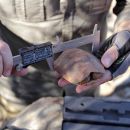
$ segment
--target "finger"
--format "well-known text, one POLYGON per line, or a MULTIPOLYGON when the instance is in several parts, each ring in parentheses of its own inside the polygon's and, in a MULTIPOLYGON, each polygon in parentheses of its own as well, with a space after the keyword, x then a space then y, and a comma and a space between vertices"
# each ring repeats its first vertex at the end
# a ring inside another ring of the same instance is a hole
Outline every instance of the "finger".
POLYGON ((61 87, 63 87, 71 83, 69 82, 63 78, 61 78, 60 80, 59 78, 58 85, 61 87))
POLYGON ((28 73, 28 69, 26 68, 24 69, 20 70, 22 71, 17 71, 14 69, 13 69, 11 74, 17 76, 23 76, 27 74, 28 73))
POLYGON ((105 82, 105 81, 101 79, 96 79, 98 80, 90 81, 87 85, 87 87, 88 89, 94 87, 92 88, 97 87, 100 85, 105 82))
POLYGON ((95 81, 91 81, 87 83, 80 85, 79 84, 76 88, 76 92, 79 93, 84 92, 82 91, 87 91, 88 89, 96 87, 100 85, 101 83, 101 81, 99 80, 93 80, 95 81))
POLYGON ((83 92, 83 91, 87 90, 87 82, 86 84, 78 85, 76 87, 76 92, 79 93, 83 92))
POLYGON ((82 93, 80 92, 86 91, 91 88, 97 87, 102 83, 98 81, 100 80, 94 80, 96 81, 91 81, 88 83, 84 83, 86 84, 78 85, 76 88, 76 92, 78 93, 82 93))
POLYGON ((0 53, 2 57, 3 63, 3 75, 6 76, 10 76, 12 70, 13 64, 13 59, 11 51, 8 45, 8 44, 1 40, 0 41, 0 53))
POLYGON ((118 48, 115 46, 113 46, 107 50, 103 55, 101 59, 101 61, 105 68, 109 68, 114 62, 115 60, 116 62, 116 58, 117 59, 119 55, 118 48))
POLYGON ((111 78, 111 73, 108 71, 106 71, 101 78, 94 80, 90 81, 90 82, 80 85, 79 84, 76 88, 76 92, 79 93, 84 92, 82 91, 87 91, 88 89, 97 87, 103 83, 108 81, 111 80, 112 76, 111 78))

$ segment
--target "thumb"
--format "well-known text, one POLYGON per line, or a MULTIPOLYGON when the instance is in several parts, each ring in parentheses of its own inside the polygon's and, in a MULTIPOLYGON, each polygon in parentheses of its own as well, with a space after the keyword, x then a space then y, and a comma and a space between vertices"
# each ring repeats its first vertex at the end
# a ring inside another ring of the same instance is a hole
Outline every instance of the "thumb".
POLYGON ((103 55, 101 59, 101 61, 105 68, 109 68, 114 62, 115 61, 116 61, 119 55, 118 48, 117 47, 113 45, 113 46, 106 51, 103 55))

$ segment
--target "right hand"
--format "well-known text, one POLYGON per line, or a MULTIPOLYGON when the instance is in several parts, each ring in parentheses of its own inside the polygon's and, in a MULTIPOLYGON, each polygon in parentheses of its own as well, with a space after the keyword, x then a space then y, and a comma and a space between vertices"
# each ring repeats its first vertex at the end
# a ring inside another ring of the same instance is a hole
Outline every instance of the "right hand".
POLYGON ((76 92, 79 93, 80 93, 89 89, 92 88, 96 87, 105 82, 111 79, 111 74, 109 71, 105 70, 103 66, 97 58, 91 54, 83 50, 79 49, 76 49, 72 48, 74 49, 69 49, 65 51, 55 60, 54 64, 54 68, 57 73, 59 73, 59 78, 58 85, 61 87, 63 87, 70 84, 75 84, 76 86, 76 92), (95 75, 94 73, 95 71, 95 75))
MULTIPOLYGON (((101 58, 101 62, 105 68, 110 68, 115 62, 116 64, 116 60, 126 54, 130 49, 129 38, 130 40, 130 33, 127 31, 123 31, 121 32, 120 32, 111 36, 110 38, 106 39, 102 46, 95 54, 100 60, 101 58)), ((71 83, 72 82, 69 82, 63 78, 63 74, 64 74, 69 70, 71 72, 70 70, 70 66, 75 65, 75 58, 76 60, 75 51, 74 54, 72 58, 65 64, 65 66, 69 68, 69 69, 66 69, 64 73, 61 73, 61 71, 64 65, 62 65, 60 64, 62 63, 58 63, 60 66, 59 70, 55 70, 58 72, 59 72, 60 78, 58 82, 58 85, 62 87, 63 87, 71 83)), ((111 80, 111 77, 109 73, 108 72, 107 78, 106 76, 104 80, 103 78, 103 82, 99 84, 97 84, 97 81, 90 84, 81 85, 77 88, 77 92, 81 92, 83 89, 83 91, 88 89, 89 88, 96 86, 98 87, 100 85, 105 81, 106 83, 109 80, 111 80)), ((113 69, 111 69, 112 73, 111 71, 112 75, 118 68, 117 66, 115 67, 112 66, 113 69)), ((74 77, 76 76, 78 79, 84 74, 87 72, 83 71, 82 75, 78 76, 80 75, 76 74, 75 73, 74 77)), ((84 68, 86 68, 86 67, 85 63, 83 66, 78 68, 79 72, 84 68)), ((72 52, 66 55, 68 55, 69 58, 73 53, 72 52)), ((62 60, 65 57, 61 57, 62 60)), ((64 61, 66 60, 65 58, 64 61)), ((78 54, 77 56, 79 56, 78 54)))
POLYGON ((12 74, 19 76, 22 76, 26 74, 27 73, 27 69, 24 69, 18 72, 13 68, 13 58, 12 53, 8 44, 1 39, 0 40, 0 76, 2 76, 2 75, 6 77, 10 76, 12 74))

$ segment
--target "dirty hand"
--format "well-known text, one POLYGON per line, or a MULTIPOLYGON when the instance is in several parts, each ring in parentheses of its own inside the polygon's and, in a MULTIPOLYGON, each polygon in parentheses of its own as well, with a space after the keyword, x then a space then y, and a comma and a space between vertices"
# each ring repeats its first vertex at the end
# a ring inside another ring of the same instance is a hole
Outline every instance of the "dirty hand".
POLYGON ((111 79, 111 74, 110 72, 105 70, 103 65, 101 63, 99 59, 98 59, 92 54, 83 50, 79 49, 69 49, 65 51, 55 60, 54 64, 54 68, 61 76, 61 77, 58 82, 59 86, 63 87, 69 84, 73 84, 76 85, 76 92, 79 93, 88 89, 92 87, 95 87, 100 85, 100 84, 105 82, 111 79))
MULTIPOLYGON (((128 41, 129 41, 130 33, 127 31, 123 31, 116 34, 115 34, 106 40, 105 41, 102 46, 95 54, 100 60, 101 58, 101 63, 103 64, 105 68, 109 68, 118 58, 122 56, 130 50, 130 45, 128 41)), ((102 77, 104 77, 104 79, 99 79, 99 81, 93 81, 85 84, 77 84, 76 91, 79 93, 86 90, 87 89, 93 87, 97 87, 103 83, 109 80, 111 80, 111 73, 108 71, 106 71, 102 77)), ((60 78, 58 82, 59 86, 67 86, 65 85, 69 84, 73 82, 70 82, 63 77, 63 73, 60 72, 59 70, 61 70, 62 70, 62 67, 65 66, 70 66, 68 67, 75 65, 76 61, 75 63, 76 56, 71 53, 68 52, 68 58, 71 55, 73 55, 73 58, 70 58, 70 61, 67 61, 63 66, 60 66, 61 68, 58 70, 61 78, 60 78)), ((83 68, 86 68, 86 66, 85 64, 81 66, 78 69, 79 73, 83 68)), ((82 76, 77 74, 71 76, 79 78, 82 76)), ((87 73, 84 70, 82 75, 84 75, 84 73, 87 73)), ((81 57, 81 55, 77 55, 80 57, 81 57)), ((62 59, 65 61, 66 61, 66 59, 62 59)), ((116 70, 117 68, 118 67, 114 68, 116 70)), ((59 65, 62 63, 58 63, 59 65)), ((65 71, 67 71, 68 70, 63 70, 65 71)), ((55 63, 54 65, 56 65, 55 63)), ((57 69, 55 70, 57 71, 57 69)), ((83 82, 85 83, 85 81, 83 82)))
POLYGON ((0 76, 2 76, 2 75, 6 77, 10 76, 12 74, 16 74, 14 75, 20 76, 24 75, 28 72, 26 71, 28 70, 24 69, 19 72, 15 72, 17 71, 13 68, 13 58, 10 48, 6 42, 4 42, 1 38, 0 40, 0 76))

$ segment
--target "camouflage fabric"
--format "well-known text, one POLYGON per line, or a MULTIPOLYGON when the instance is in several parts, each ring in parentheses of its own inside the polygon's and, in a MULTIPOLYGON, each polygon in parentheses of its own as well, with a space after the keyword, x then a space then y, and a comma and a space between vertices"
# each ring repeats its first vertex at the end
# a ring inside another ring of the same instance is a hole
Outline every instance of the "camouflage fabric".
POLYGON ((66 0, 43 0, 45 1, 39 0, 36 1, 32 0, 15 0, 11 1, 5 0, 6 1, 0 0, 0 19, 3 25, 4 25, 10 30, 17 35, 23 39, 31 43, 40 43, 45 42, 49 40, 53 41, 55 40, 55 36, 58 35, 65 40, 67 40, 75 37, 79 37, 82 35, 89 34, 92 30, 95 24, 98 24, 99 27, 102 31, 104 27, 103 25, 105 18, 107 12, 110 6, 110 4, 112 0, 98 0, 100 1, 94 0, 89 1, 87 0, 70 0, 72 1, 66 0), (6 4, 6 9, 5 7, 6 4))
POLYGON ((62 126, 63 114, 63 102, 64 102, 62 97, 45 97, 38 100, 29 106, 21 113, 15 118, 14 118, 8 122, 4 127, 3 125, 3 130, 16 130, 14 129, 21 130, 61 130, 62 126))

